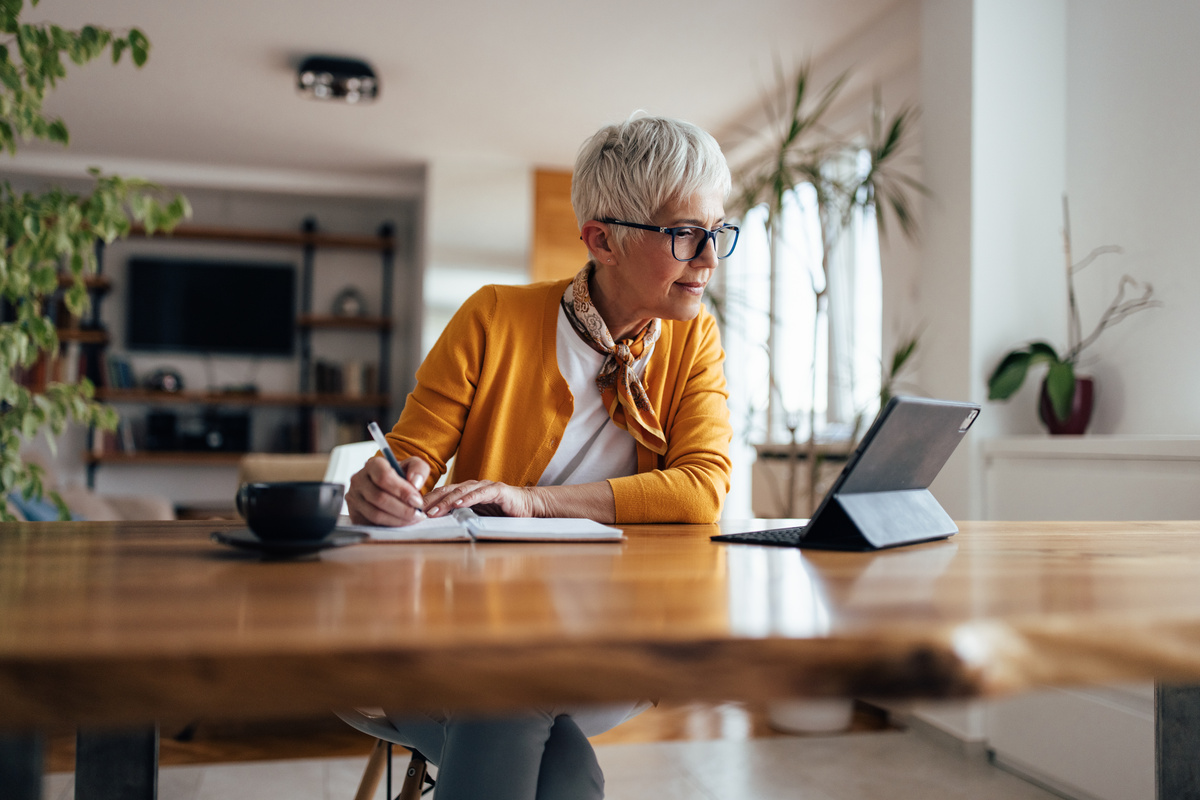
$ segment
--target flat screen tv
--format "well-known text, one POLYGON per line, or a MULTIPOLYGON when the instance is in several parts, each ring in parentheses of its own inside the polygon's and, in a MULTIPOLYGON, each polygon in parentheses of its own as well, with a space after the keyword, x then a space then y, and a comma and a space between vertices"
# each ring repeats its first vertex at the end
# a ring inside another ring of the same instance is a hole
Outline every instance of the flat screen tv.
POLYGON ((183 352, 287 357, 293 355, 295 338, 296 270, 292 264, 133 257, 128 260, 127 287, 126 347, 135 351, 183 352))

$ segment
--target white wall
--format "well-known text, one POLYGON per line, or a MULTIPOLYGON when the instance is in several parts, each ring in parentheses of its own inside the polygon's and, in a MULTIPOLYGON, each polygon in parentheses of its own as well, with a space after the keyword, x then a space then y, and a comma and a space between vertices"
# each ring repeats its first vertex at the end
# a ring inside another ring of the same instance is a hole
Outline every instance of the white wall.
MULTIPOLYGON (((931 396, 952 399, 970 398, 971 190, 972 34, 974 19, 974 4, 948 0, 923 0, 921 23, 921 79, 923 178, 931 193, 922 211, 925 234, 922 266, 917 291, 917 312, 924 325, 918 382, 931 396)), ((960 449, 940 475, 932 491, 952 516, 960 518, 967 512, 969 491, 968 453, 960 449)))
MULTIPOLYGON (((1065 330, 1057 214, 1065 177, 1065 0, 977 0, 969 5, 949 0, 927 0, 923 5, 922 50, 922 102, 924 106, 924 175, 933 195, 925 210, 929 232, 919 284, 919 307, 928 327, 922 341, 921 386, 932 394, 949 399, 985 401, 987 376, 1006 350, 1029 338, 1059 338, 1065 330)), ((981 497, 980 440, 999 432, 1032 430, 1035 423, 1020 395, 1010 406, 989 406, 971 435, 934 484, 933 491, 954 517, 978 518, 981 497)))
MULTIPOLYGON (((972 360, 971 399, 986 398, 986 378, 1005 352, 1020 342, 1033 338, 1064 342, 1066 293, 1060 230, 1061 196, 1065 180, 1066 68, 1066 0, 977 0, 974 33, 974 93, 972 129, 972 360)), ((1026 402, 1018 401, 990 406, 973 438, 978 440, 994 432, 1036 432, 1037 426, 1026 402)), ((1028 398, 1033 398, 1032 386, 1025 387, 1028 398)))
POLYGON ((1070 0, 1068 38, 1067 182, 1071 198, 1073 237, 1077 254, 1106 243, 1124 246, 1125 255, 1104 257, 1076 278, 1086 334, 1110 299, 1122 273, 1152 282, 1165 307, 1138 314, 1106 332, 1081 365, 1097 379, 1097 399, 1092 431, 1102 433, 1155 434, 1200 434, 1200 314, 1195 313, 1200 304, 1200 163, 1195 150, 1200 111, 1195 87, 1200 80, 1200 4, 1171 0, 1142 0, 1135 3, 1093 0, 1070 0))
POLYGON ((422 353, 427 351, 457 308, 480 286, 493 283, 511 284, 528 282, 529 253, 533 227, 533 176, 531 166, 522 162, 492 159, 444 159, 433 162, 429 169, 428 215, 427 228, 428 253, 425 290, 426 309, 422 353))

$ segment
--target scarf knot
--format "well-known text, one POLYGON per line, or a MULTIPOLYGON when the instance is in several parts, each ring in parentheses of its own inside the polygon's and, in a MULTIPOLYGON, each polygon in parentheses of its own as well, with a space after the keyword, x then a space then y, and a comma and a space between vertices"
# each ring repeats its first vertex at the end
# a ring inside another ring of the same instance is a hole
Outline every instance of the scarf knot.
POLYGON ((637 364, 649 351, 661 333, 661 320, 653 319, 634 336, 615 341, 599 312, 591 301, 588 282, 592 267, 589 263, 578 273, 565 291, 561 304, 574 329, 589 346, 606 356, 596 379, 603 403, 615 425, 630 433, 636 441, 656 454, 663 455, 666 451, 666 441, 656 414, 635 368, 637 364))

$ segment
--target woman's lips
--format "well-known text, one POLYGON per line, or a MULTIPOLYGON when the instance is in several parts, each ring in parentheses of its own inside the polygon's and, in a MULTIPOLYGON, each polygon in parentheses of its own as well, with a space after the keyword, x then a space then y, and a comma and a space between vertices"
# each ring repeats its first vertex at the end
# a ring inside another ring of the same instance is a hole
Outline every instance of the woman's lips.
POLYGON ((686 292, 698 296, 702 295, 707 284, 703 282, 676 282, 675 286, 678 286, 686 292))

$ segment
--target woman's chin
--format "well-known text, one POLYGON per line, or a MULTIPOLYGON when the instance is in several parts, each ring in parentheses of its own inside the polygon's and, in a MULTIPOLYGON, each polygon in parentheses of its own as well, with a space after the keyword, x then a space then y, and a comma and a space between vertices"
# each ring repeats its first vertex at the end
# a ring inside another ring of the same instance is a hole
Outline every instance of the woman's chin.
POLYGON ((689 321, 696 318, 703 304, 701 297, 697 296, 694 297, 690 296, 679 301, 671 303, 669 309, 664 309, 664 313, 659 316, 664 320, 683 321, 689 321))

